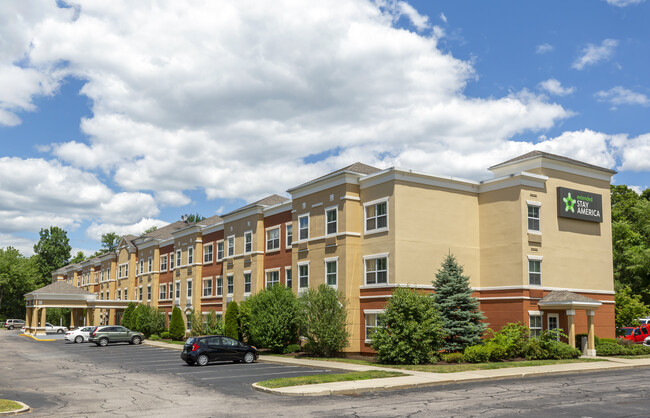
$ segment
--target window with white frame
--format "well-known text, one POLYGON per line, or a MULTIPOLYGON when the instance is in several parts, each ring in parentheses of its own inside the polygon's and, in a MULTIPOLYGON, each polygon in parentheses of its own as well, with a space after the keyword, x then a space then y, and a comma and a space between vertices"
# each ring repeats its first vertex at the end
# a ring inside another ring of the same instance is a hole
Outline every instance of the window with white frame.
POLYGON ((292 269, 289 267, 285 267, 285 282, 286 286, 290 289, 292 288, 292 269))
POLYGON ((167 285, 165 284, 160 284, 159 287, 159 300, 163 300, 167 298, 167 285))
POLYGON ((181 285, 180 281, 176 281, 175 284, 175 299, 179 300, 181 295, 181 285))
POLYGON ((152 257, 148 257, 148 272, 152 272, 153 270, 153 259, 152 257))
POLYGON ((529 231, 533 231, 538 232, 540 231, 540 205, 527 204, 527 223, 528 223, 527 227, 529 231))
POLYGON ((325 210, 325 217, 326 223, 325 227, 326 235, 331 235, 337 233, 337 214, 338 210, 335 206, 334 208, 329 208, 325 210))
POLYGON ((377 231, 381 231, 387 229, 388 224, 387 221, 387 201, 384 201, 378 202, 374 202, 365 205, 365 224, 366 232, 377 231))
POLYGON ((173 270, 175 267, 175 256, 173 252, 169 254, 170 264, 170 270, 173 270))
POLYGON ((125 300, 128 300, 128 292, 127 288, 124 288, 123 291, 123 295, 125 300))
POLYGON ((223 294, 223 280, 221 276, 218 276, 216 279, 216 296, 222 296, 223 294))
POLYGON ((539 337, 542 331, 542 316, 540 315, 534 314, 530 314, 529 317, 529 322, 530 336, 533 337, 539 337))
POLYGON ((187 252, 188 250, 188 265, 194 264, 193 263, 193 258, 194 248, 192 247, 188 247, 187 252))
POLYGON ((280 226, 275 228, 269 229, 266 232, 266 251, 274 251, 280 249, 280 226))
POLYGON ((274 270, 276 271, 267 271, 266 274, 266 288, 268 288, 276 284, 279 284, 279 270, 274 270))
POLYGON ((253 232, 249 231, 244 233, 244 253, 248 253, 252 252, 252 233, 253 232))
POLYGON ((365 324, 365 341, 369 343, 372 339, 372 335, 375 330, 381 326, 382 326, 379 317, 383 310, 364 310, 365 324))
POLYGON ((234 278, 232 274, 227 276, 227 293, 228 295, 232 295, 234 292, 234 278))
POLYGON ((169 298, 167 299, 173 299, 174 291, 174 284, 175 283, 171 282, 169 284, 169 298))
POLYGON ((182 262, 182 250, 177 250, 176 253, 176 261, 177 267, 181 267, 183 265, 182 262))
POLYGON ((235 238, 234 236, 230 236, 227 238, 228 244, 228 257, 230 257, 234 256, 235 252, 235 248, 234 250, 235 244, 235 238))
POLYGON ((244 293, 246 294, 250 294, 251 292, 251 272, 245 272, 244 275, 244 293))
POLYGON ((117 299, 120 300, 121 300, 121 293, 122 295, 121 289, 117 289, 117 299))
POLYGON ((224 242, 222 241, 218 241, 217 244, 217 261, 221 261, 223 259, 224 255, 224 242))
POLYGON ((109 266, 107 269, 106 279, 109 280, 110 280, 110 277, 111 269, 109 266))
POLYGON ((187 282, 187 298, 190 299, 192 298, 193 285, 193 281, 192 279, 188 279, 187 282))
POLYGON ((528 267, 529 285, 534 285, 541 286, 541 260, 533 259, 528 259, 528 267))
POLYGON ((211 278, 206 278, 208 279, 203 279, 203 297, 207 297, 212 296, 212 284, 213 282, 211 278))
POLYGON ((365 259, 365 284, 367 285, 384 284, 388 283, 388 279, 387 256, 380 256, 378 257, 369 257, 365 259))
POLYGON ((142 260, 139 260, 139 271, 136 272, 136 274, 143 274, 144 272, 144 259, 140 259, 142 260))
POLYGON ((167 255, 162 255, 160 260, 161 260, 160 264, 160 268, 161 272, 163 272, 167 271, 167 259, 168 259, 167 255))
POLYGON ((291 247, 292 243, 292 237, 293 239, 292 232, 292 225, 291 223, 287 223, 286 226, 286 248, 288 251, 291 247))
POLYGON ((309 266, 308 262, 303 264, 299 264, 298 267, 299 277, 299 291, 306 289, 309 287, 309 266))
POLYGON ((152 300, 152 287, 153 286, 149 285, 147 287, 147 300, 150 301, 152 300))
POLYGON ((204 255, 203 262, 206 263, 211 263, 213 260, 213 244, 207 244, 203 246, 203 257, 204 255))
POLYGON ((141 286, 140 285, 138 289, 139 293, 139 300, 142 301, 143 299, 143 287, 141 286))
POLYGON ((337 272, 338 258, 332 259, 325 259, 326 284, 333 287, 337 287, 337 272))
POLYGON ((299 240, 307 240, 309 237, 309 215, 307 214, 298 217, 299 231, 299 240))

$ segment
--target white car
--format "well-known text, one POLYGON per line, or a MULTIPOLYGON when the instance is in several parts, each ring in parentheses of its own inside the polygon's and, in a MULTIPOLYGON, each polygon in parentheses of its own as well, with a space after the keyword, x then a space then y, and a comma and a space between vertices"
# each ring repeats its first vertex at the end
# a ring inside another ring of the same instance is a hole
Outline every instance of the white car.
POLYGON ((45 329, 46 333, 62 333, 66 332, 69 328, 62 326, 56 326, 46 322, 45 325, 45 329))
POLYGON ((87 327, 82 327, 66 332, 65 339, 67 341, 73 341, 76 343, 88 342, 89 338, 89 333, 93 330, 94 326, 85 326, 87 327))

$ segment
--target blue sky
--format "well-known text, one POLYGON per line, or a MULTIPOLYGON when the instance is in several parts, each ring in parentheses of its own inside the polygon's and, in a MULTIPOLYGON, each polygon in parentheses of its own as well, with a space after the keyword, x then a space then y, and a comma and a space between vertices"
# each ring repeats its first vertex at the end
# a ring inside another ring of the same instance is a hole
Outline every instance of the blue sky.
POLYGON ((113 2, 109 5, 83 1, 66 3, 29 1, 2 3, 0 16, 0 247, 12 245, 29 255, 40 228, 56 225, 68 230, 74 249, 89 253, 97 249, 102 232, 135 233, 179 219, 183 213, 220 214, 358 160, 381 167, 400 166, 437 174, 479 179, 489 178, 488 166, 537 148, 618 170, 613 182, 643 189, 650 186, 650 81, 646 75, 650 64, 650 1, 636 0, 522 2, 335 0, 327 4, 290 0, 262 6, 255 1, 217 2, 195 0, 189 8, 170 1, 113 2))

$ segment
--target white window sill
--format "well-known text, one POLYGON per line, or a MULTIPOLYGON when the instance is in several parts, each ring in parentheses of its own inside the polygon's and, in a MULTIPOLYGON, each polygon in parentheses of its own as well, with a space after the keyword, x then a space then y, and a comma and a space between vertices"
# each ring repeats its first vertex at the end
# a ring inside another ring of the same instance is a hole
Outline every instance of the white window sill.
POLYGON ((541 231, 533 230, 527 230, 528 235, 529 234, 540 235, 540 236, 542 235, 541 231))
POLYGON ((386 287, 390 285, 389 283, 381 283, 367 284, 367 283, 363 285, 362 288, 366 288, 381 287, 386 287))
POLYGON ((205 261, 204 260, 203 265, 206 265, 213 264, 213 261, 205 261))
POLYGON ((267 254, 272 253, 276 253, 281 251, 281 249, 279 248, 275 249, 267 250, 264 252, 267 254))
POLYGON ((365 236, 370 235, 377 234, 385 232, 388 232, 389 229, 387 227, 385 228, 381 228, 375 229, 368 231, 364 231, 364 234, 365 236))

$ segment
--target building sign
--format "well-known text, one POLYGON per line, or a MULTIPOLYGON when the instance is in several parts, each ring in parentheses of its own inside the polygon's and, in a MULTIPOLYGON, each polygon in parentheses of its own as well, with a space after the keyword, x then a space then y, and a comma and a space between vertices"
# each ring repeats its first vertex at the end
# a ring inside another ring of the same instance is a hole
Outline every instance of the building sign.
POLYGON ((602 222, 602 195, 561 187, 557 187, 558 197, 558 216, 568 218, 597 222, 602 222))

